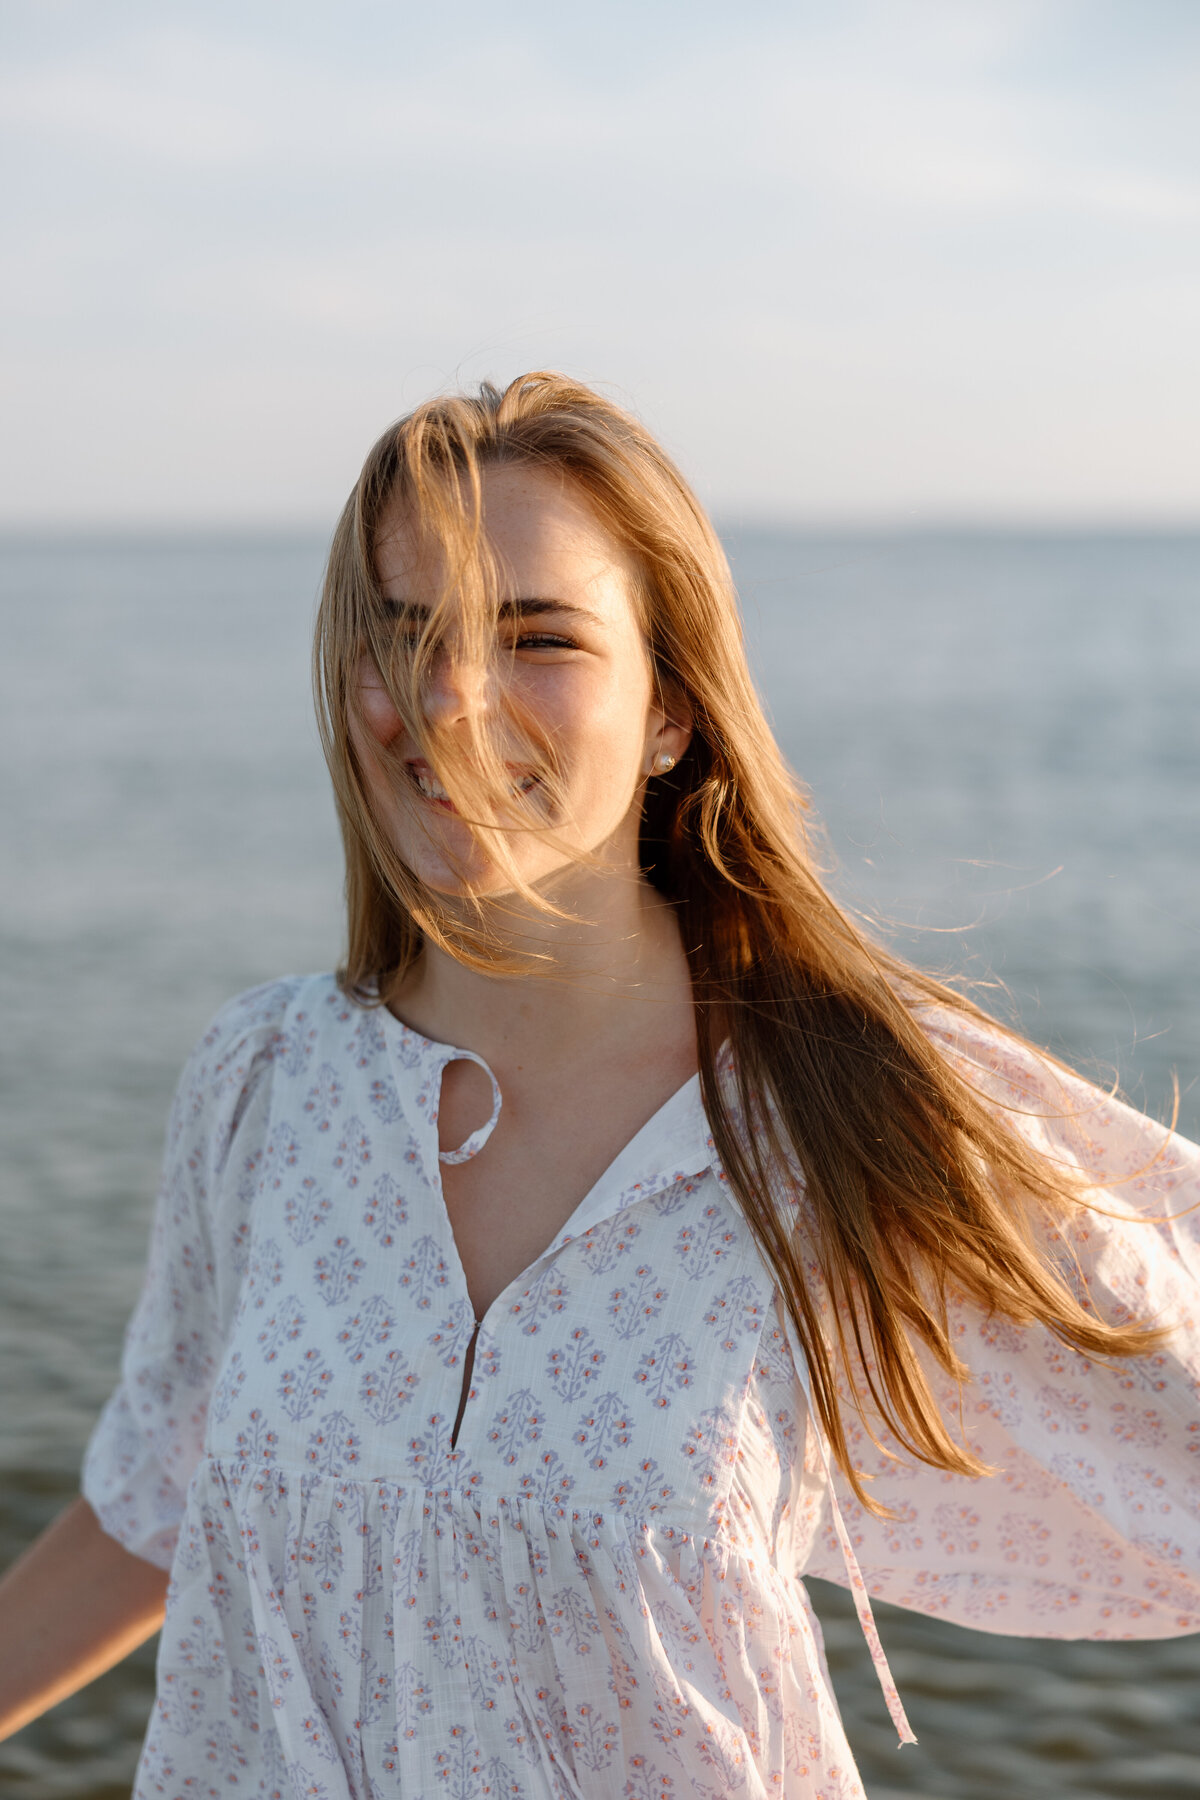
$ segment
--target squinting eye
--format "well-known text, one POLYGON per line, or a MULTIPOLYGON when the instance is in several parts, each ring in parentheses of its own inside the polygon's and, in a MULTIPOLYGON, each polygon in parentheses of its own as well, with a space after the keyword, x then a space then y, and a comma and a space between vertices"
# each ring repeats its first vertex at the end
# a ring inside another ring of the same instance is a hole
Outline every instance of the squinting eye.
MULTIPOLYGON (((410 627, 398 629, 395 634, 395 643, 402 652, 410 655, 415 653, 422 644, 424 635, 419 629, 410 627)), ((436 645, 430 647, 436 652, 436 645)))
POLYGON ((519 636, 515 641, 514 647, 520 649, 549 647, 554 648, 575 648, 573 640, 548 633, 526 633, 519 636))

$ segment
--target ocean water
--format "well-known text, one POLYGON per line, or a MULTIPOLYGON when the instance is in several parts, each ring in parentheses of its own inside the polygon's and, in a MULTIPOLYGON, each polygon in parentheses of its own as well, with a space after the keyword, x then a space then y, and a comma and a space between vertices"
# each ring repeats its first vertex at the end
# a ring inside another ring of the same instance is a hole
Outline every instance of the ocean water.
MULTIPOLYGON (((0 1160, 0 1557, 7 1561, 72 1494, 86 1434, 115 1377, 121 1330, 137 1289, 166 1108, 182 1056, 229 993, 284 971, 330 967, 341 944, 339 847, 308 698, 308 638, 324 547, 314 538, 11 540, 0 546, 0 1160)), ((998 984, 982 992, 1035 1037, 1095 1074, 1116 1073, 1134 1102, 1165 1117, 1178 1073, 1182 1129, 1200 1132, 1200 536, 799 535, 730 531, 753 660, 782 744, 813 790, 838 891, 924 964, 998 984)), ((921 1744, 898 1753, 848 1602, 819 1588, 834 1677, 872 1799, 1027 1800, 1200 1796, 1200 1638, 1145 1645, 1048 1644, 984 1636, 882 1607, 881 1629, 921 1744)), ((127 1793, 152 1691, 151 1647, 0 1748, 0 1789, 13 1800, 104 1800, 127 1793)))

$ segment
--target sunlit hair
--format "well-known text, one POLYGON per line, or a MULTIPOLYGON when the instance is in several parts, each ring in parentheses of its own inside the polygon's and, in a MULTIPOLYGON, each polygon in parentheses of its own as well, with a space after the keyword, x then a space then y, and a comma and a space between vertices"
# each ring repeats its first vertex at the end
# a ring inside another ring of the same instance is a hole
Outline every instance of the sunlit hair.
MULTIPOLYGON (((973 1003, 870 941, 824 889, 806 832, 807 798, 782 759, 749 674, 733 582, 717 536, 684 479, 641 423, 584 385, 541 371, 507 386, 430 400, 387 431, 372 450, 335 532, 317 627, 316 675, 320 720, 345 842, 349 931, 343 986, 366 1004, 387 1001, 428 936, 479 967, 506 967, 510 949, 488 943, 485 915, 445 904, 402 865, 377 825, 349 737, 361 654, 372 655, 410 732, 502 867, 511 867, 510 832, 523 826, 518 802, 507 798, 503 751, 483 727, 459 749, 440 741, 421 714, 421 688, 452 594, 463 657, 488 655, 500 581, 481 531, 481 470, 503 463, 561 472, 633 561, 641 620, 661 694, 683 696, 693 721, 692 743, 671 774, 648 787, 641 832, 642 867, 675 906, 692 975, 703 1102, 726 1174, 777 1281, 810 1366, 815 1406, 831 1447, 859 1495, 870 1506, 852 1462, 842 1404, 849 1401, 874 1436, 874 1415, 914 1457, 941 1469, 978 1475, 985 1465, 947 1429, 920 1348, 951 1378, 964 1379, 947 1324, 947 1294, 963 1291, 985 1309, 1044 1326, 1092 1358, 1145 1352, 1161 1335, 1144 1324, 1102 1321, 1035 1249, 1038 1220, 1087 1203, 1071 1172, 1041 1156, 948 1062, 916 1017, 930 1003, 979 1018, 973 1003), (414 641, 401 644, 380 596, 374 558, 381 525, 403 509, 442 570, 442 596, 414 641), (804 1264, 815 1257, 831 1300, 827 1329, 804 1264), (803 1206, 790 1205, 786 1170, 803 1171, 803 1206)), ((554 791, 553 747, 539 741, 535 720, 507 723, 554 791)))

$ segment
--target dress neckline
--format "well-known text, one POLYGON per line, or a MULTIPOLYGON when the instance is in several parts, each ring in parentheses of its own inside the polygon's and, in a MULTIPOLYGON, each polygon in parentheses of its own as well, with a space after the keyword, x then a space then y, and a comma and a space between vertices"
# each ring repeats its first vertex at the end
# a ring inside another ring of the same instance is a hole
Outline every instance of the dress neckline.
MULTIPOLYGON (((409 1123, 417 1130, 426 1177, 445 1207, 441 1194, 440 1163, 466 1161, 483 1149, 498 1120, 503 1103, 502 1091, 489 1064, 475 1052, 425 1037, 386 1012, 385 1033, 393 1076, 409 1123), (492 1116, 453 1151, 438 1148, 438 1108, 442 1075, 448 1063, 468 1059, 480 1065, 493 1085, 492 1116)), ((701 1099, 699 1073, 694 1071, 624 1143, 541 1252, 505 1288, 477 1323, 482 1326, 505 1296, 528 1285, 538 1268, 572 1241, 634 1203, 715 1165, 716 1157, 701 1099)), ((455 1243, 456 1274, 465 1297, 467 1284, 455 1243)), ((451 1243, 454 1235, 447 1213, 445 1224, 451 1243)))

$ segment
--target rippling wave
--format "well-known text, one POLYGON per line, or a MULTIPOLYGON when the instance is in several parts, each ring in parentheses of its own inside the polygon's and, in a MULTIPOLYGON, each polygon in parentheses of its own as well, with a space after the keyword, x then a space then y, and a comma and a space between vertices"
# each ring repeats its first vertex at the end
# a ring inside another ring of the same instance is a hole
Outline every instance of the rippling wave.
MULTIPOLYGON (((235 990, 280 973, 330 967, 341 943, 339 847, 308 699, 307 639, 323 548, 312 539, 8 541, 0 565, 0 751, 7 774, 0 800, 0 1149, 5 1170, 0 1298, 0 1556, 8 1561, 72 1495, 83 1442, 115 1375, 122 1326, 137 1289, 166 1107, 181 1058, 218 1005, 235 990)), ((812 785, 840 864, 835 883, 851 904, 887 916, 906 951, 935 966, 1003 980, 990 1003, 1019 1014, 1028 1033, 1097 1075, 1115 1067, 1134 1102, 1162 1115, 1178 1068, 1184 1130, 1200 1133, 1200 545, 1197 537, 803 536, 742 531, 729 537, 756 663, 785 749, 812 785)), ((847 1597, 814 1582, 835 1682, 872 1800, 943 1796, 950 1800, 1195 1800, 1200 1791, 1200 1638, 1134 1645, 1041 1643, 974 1633, 881 1607, 881 1633, 921 1744, 899 1752, 847 1597)), ((7 1800, 116 1800, 127 1793, 154 1687, 151 1646, 0 1748, 0 1785, 7 1800)))

